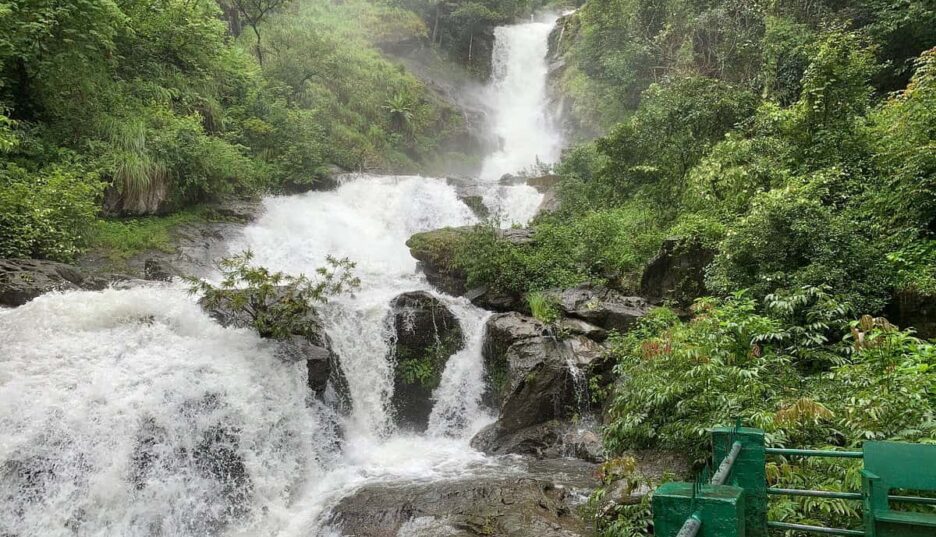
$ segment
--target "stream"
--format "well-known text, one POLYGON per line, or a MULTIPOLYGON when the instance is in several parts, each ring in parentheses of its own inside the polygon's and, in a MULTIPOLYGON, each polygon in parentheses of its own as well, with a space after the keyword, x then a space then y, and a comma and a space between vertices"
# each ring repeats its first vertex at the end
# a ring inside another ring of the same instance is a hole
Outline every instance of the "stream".
MULTIPOLYGON (((521 471, 511 458, 488 457, 468 446, 471 437, 495 418, 481 403, 484 375, 481 351, 486 311, 435 290, 418 270, 404 242, 415 232, 478 223, 477 217, 459 198, 459 187, 443 179, 414 176, 355 175, 345 178, 336 190, 265 198, 260 216, 229 244, 229 251, 253 250, 256 263, 277 271, 311 274, 331 256, 353 259, 362 286, 353 294, 333 298, 319 309, 350 388, 351 410, 343 416, 311 396, 305 384, 304 363, 285 363, 274 356, 273 344, 248 330, 222 328, 204 313, 182 283, 44 295, 16 309, 0 311, 0 514, 0 536, 339 536, 328 515, 339 501, 366 485, 412 481, 426 482, 521 471), (455 313, 464 331, 467 345, 448 360, 425 434, 406 433, 395 429, 389 405, 393 385, 388 316, 390 300, 401 293, 418 290, 434 293, 455 313), (237 460, 217 467, 217 460, 237 460), (206 448, 216 457, 205 459, 206 448)), ((497 28, 495 35, 493 79, 484 97, 491 107, 491 131, 502 143, 484 162, 479 178, 469 183, 504 227, 533 218, 543 196, 530 186, 501 184, 500 177, 557 161, 563 141, 548 111, 546 51, 552 19, 497 28)))

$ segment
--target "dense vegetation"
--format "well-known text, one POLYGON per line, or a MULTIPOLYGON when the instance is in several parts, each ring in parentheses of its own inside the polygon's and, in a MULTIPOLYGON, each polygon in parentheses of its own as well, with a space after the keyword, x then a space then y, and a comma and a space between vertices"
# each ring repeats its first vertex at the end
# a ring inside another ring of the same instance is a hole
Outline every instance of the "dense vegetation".
POLYGON ((201 0, 34 2, 0 1, 0 257, 41 257, 68 261, 97 237, 97 215, 138 215, 170 212, 199 201, 228 194, 298 188, 321 179, 333 164, 349 169, 415 170, 447 158, 466 158, 450 148, 461 145, 461 116, 430 93, 419 81, 380 55, 375 48, 379 40, 426 36, 426 25, 414 14, 401 8, 358 1, 344 2, 228 1, 201 0))
MULTIPOLYGON (((673 449, 704 457, 704 429, 740 418, 747 424, 767 429, 770 444, 797 447, 856 447, 865 439, 892 439, 936 443, 936 348, 883 318, 896 296, 936 297, 936 37, 936 7, 924 1, 781 1, 590 0, 575 14, 562 20, 563 38, 552 43, 566 63, 560 84, 574 99, 573 114, 580 131, 605 134, 570 150, 559 165, 561 208, 534 221, 534 242, 516 246, 483 229, 469 238, 455 262, 473 284, 527 297, 543 317, 538 291, 592 281, 637 294, 641 272, 667 237, 714 252, 704 274, 707 298, 677 301, 649 315, 635 330, 611 340, 619 380, 609 399, 605 444, 612 456, 634 448, 673 449)), ((771 482, 796 488, 859 489, 855 464, 782 460, 768 466, 771 482)), ((860 522, 853 501, 772 500, 772 518, 845 527, 860 522)), ((600 509, 599 528, 608 536, 647 535, 648 504, 600 509)), ((605 469, 608 483, 634 467, 624 459, 613 459, 605 469)))

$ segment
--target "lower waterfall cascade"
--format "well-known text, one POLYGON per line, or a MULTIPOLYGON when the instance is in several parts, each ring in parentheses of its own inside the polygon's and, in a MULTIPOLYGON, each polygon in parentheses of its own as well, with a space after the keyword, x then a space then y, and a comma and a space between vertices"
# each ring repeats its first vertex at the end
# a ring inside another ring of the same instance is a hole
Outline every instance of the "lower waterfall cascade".
MULTIPOLYGON (((335 190, 265 198, 260 216, 229 244, 230 253, 251 249, 255 263, 280 272, 311 274, 331 256, 353 260, 362 285, 352 294, 337 296, 318 308, 348 383, 352 410, 344 417, 311 396, 304 381, 305 363, 285 363, 274 356, 273 344, 247 329, 223 328, 206 315, 181 281, 127 288, 45 294, 18 308, 0 311, 0 429, 5 433, 0 452, 0 535, 25 536, 312 536, 341 535, 328 525, 328 511, 341 499, 366 484, 513 472, 510 462, 483 454, 469 447, 471 437, 495 418, 480 402, 485 383, 481 349, 488 311, 434 289, 419 271, 404 242, 415 232, 479 223, 454 186, 439 178, 361 174, 344 179, 335 190), (388 405, 393 388, 388 312, 391 299, 409 290, 430 292, 454 312, 465 334, 465 346, 448 360, 434 399, 428 430, 421 434, 397 431, 388 405)), ((544 197, 531 186, 501 184, 499 176, 557 161, 562 141, 545 110, 546 41, 555 19, 497 28, 491 99, 494 132, 502 140, 501 149, 489 156, 474 187, 503 225, 528 222, 544 197)))

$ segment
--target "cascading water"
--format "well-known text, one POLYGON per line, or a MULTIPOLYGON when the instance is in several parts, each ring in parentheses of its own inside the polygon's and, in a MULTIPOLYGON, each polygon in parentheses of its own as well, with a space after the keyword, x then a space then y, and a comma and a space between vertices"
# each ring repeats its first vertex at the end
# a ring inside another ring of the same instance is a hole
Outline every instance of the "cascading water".
POLYGON ((506 174, 520 172, 540 164, 552 164, 559 159, 562 146, 562 137, 550 111, 546 86, 548 70, 547 59, 548 37, 557 20, 554 16, 545 21, 500 27, 495 30, 495 43, 493 53, 493 83, 489 89, 490 93, 489 101, 493 110, 492 130, 500 141, 500 149, 486 159, 481 172, 482 179, 495 180, 506 174))
MULTIPOLYGON (((326 513, 343 497, 365 484, 415 479, 432 480, 508 469, 501 460, 486 457, 467 446, 472 435, 494 418, 479 404, 483 386, 481 345, 487 313, 464 300, 435 292, 420 273, 404 242, 415 232, 478 222, 452 186, 440 179, 406 176, 358 176, 332 191, 264 199, 264 213, 230 250, 252 249, 257 263, 285 272, 310 274, 331 255, 355 260, 362 287, 355 294, 336 297, 319 309, 350 387, 351 415, 339 417, 307 393, 303 363, 285 364, 275 357, 272 345, 248 330, 220 328, 200 308, 180 284, 129 289, 45 295, 15 310, 0 310, 0 536, 181 536, 204 535, 309 537, 329 534, 326 513), (433 292, 456 314, 466 337, 465 347, 449 359, 435 395, 427 433, 418 435, 395 431, 388 406, 393 385, 387 319, 391 298, 414 289, 433 292), (333 427, 341 420, 343 439, 333 427)), ((497 30, 491 101, 502 149, 485 161, 483 179, 474 186, 503 221, 527 222, 543 197, 527 185, 501 185, 489 180, 558 158, 560 141, 545 112, 546 40, 552 23, 526 23, 497 30)))

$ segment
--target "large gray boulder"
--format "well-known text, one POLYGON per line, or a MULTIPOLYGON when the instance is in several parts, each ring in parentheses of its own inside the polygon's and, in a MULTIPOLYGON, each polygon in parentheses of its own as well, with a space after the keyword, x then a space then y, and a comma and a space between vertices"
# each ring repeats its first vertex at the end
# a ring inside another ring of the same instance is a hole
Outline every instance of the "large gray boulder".
POLYGON ((0 259, 0 307, 18 307, 47 292, 82 290, 101 290, 111 286, 130 286, 144 283, 122 275, 106 274, 88 276, 74 266, 53 261, 30 259, 0 259))
POLYGON ((448 359, 464 346, 464 336, 460 324, 455 316, 441 300, 427 292, 418 291, 400 294, 391 301, 390 321, 395 337, 393 353, 395 359, 394 376, 394 390, 391 401, 398 425, 419 431, 426 429, 433 404, 432 393, 439 384, 448 359))
POLYGON ((80 289, 84 281, 84 277, 76 268, 66 264, 49 261, 26 259, 1 259, 0 264, 0 306, 16 307, 24 304, 44 293, 52 291, 63 291, 80 289))
POLYGON ((661 303, 665 301, 671 301, 684 306, 691 304, 693 300, 706 294, 705 279, 705 269, 713 260, 716 254, 715 250, 705 247, 699 240, 670 238, 664 241, 659 252, 648 264, 643 273, 640 286, 640 294, 652 303, 661 303))
POLYGON ((551 328, 532 318, 513 312, 491 316, 486 326, 486 336, 483 353, 489 385, 485 401, 499 410, 497 421, 478 434, 472 441, 473 447, 488 453, 528 453, 540 456, 548 456, 562 450, 558 446, 565 434, 566 424, 561 422, 574 416, 587 414, 590 410, 586 383, 591 371, 604 363, 604 348, 598 343, 582 335, 574 335, 561 339, 554 335, 551 328))
POLYGON ((627 296, 615 290, 602 286, 586 284, 570 289, 549 291, 548 295, 554 299, 562 312, 565 316, 582 320, 606 330, 615 330, 619 332, 626 332, 632 325, 649 311, 651 306, 646 300, 640 297, 627 296))
POLYGON ((523 461, 528 465, 505 475, 493 475, 446 480, 367 485, 340 501, 333 511, 329 522, 343 534, 361 537, 394 537, 401 535, 420 537, 454 536, 461 537, 501 536, 506 537, 570 537, 592 535, 590 524, 580 514, 580 502, 598 485, 594 478, 595 466, 584 462, 558 460, 554 461, 523 461))

